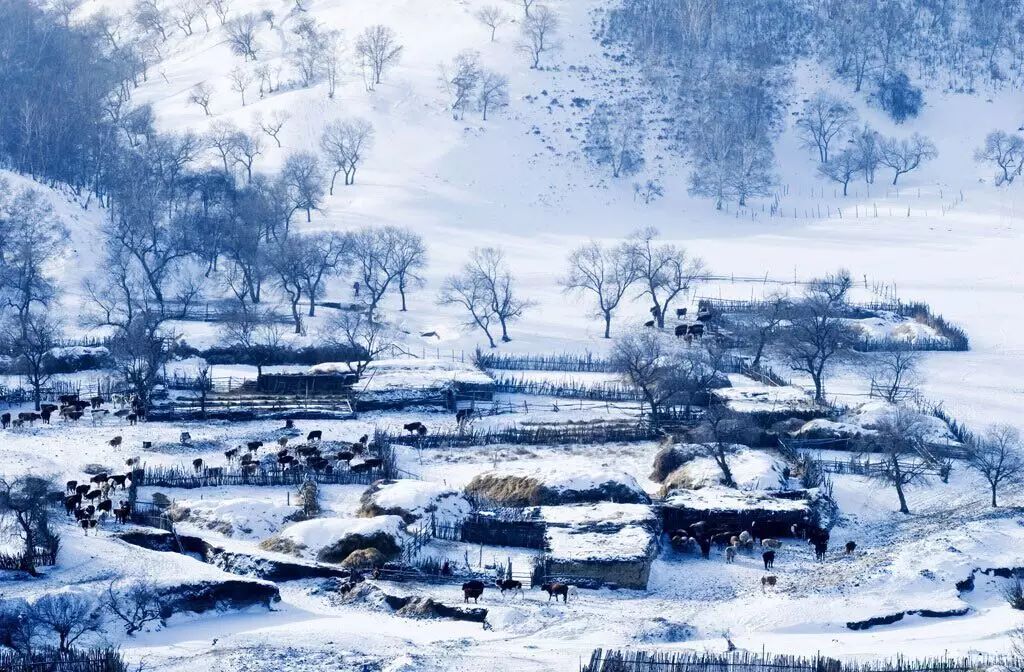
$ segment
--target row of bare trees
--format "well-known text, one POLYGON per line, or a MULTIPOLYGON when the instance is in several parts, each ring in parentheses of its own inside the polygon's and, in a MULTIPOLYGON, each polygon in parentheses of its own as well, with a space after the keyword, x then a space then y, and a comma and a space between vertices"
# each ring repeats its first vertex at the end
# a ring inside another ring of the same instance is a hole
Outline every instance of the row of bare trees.
POLYGON ((639 230, 625 242, 610 246, 594 241, 573 250, 568 257, 568 272, 560 282, 565 291, 590 295, 594 302, 594 316, 604 321, 604 338, 611 338, 611 324, 613 316, 630 291, 636 290, 636 298, 646 297, 652 304, 651 312, 658 327, 663 329, 666 317, 677 299, 692 291, 707 278, 708 272, 702 259, 691 255, 683 248, 657 241, 659 232, 651 226, 639 230))

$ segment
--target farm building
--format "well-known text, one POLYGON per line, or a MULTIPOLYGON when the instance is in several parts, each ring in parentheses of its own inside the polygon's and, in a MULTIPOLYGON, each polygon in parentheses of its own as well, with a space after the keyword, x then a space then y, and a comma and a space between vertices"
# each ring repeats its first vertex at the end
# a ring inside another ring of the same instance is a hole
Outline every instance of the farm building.
POLYGON ((625 588, 646 589, 660 534, 658 514, 651 506, 640 504, 623 504, 604 502, 592 505, 546 506, 538 508, 539 517, 546 522, 546 542, 548 550, 544 560, 544 572, 547 577, 564 580, 583 585, 614 585, 625 588))
POLYGON ((792 525, 818 524, 820 516, 816 506, 816 501, 810 492, 801 490, 780 492, 762 491, 741 491, 722 486, 711 486, 693 490, 675 490, 666 498, 662 508, 664 529, 668 531, 686 529, 697 522, 706 521, 708 530, 746 530, 755 524, 760 534, 774 536, 790 536, 792 525))

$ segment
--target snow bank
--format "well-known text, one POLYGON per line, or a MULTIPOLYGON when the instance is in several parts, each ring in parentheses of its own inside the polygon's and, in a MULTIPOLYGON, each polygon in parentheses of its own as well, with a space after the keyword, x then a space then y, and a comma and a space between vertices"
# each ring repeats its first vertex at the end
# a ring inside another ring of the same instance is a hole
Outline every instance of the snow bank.
POLYGON ((228 537, 260 539, 272 534, 282 527, 288 517, 296 512, 296 507, 252 498, 233 498, 221 500, 212 499, 194 500, 176 500, 172 512, 175 522, 205 530, 211 530, 228 537))
POLYGON ((539 470, 517 469, 485 472, 474 477, 466 487, 467 494, 479 497, 493 504, 508 506, 529 506, 608 501, 649 504, 648 496, 633 476, 623 471, 594 467, 579 466, 574 468, 539 470))
POLYGON ((859 319, 849 319, 844 321, 862 338, 873 341, 903 341, 911 344, 921 341, 944 339, 942 335, 933 328, 914 319, 901 316, 890 311, 878 311, 875 317, 859 319))
POLYGON ((718 485, 714 485, 696 490, 675 490, 665 500, 665 506, 695 510, 718 511, 755 511, 796 512, 808 510, 808 501, 801 499, 786 499, 759 492, 742 491, 718 485))
POLYGON ((405 536, 404 522, 400 516, 379 516, 371 518, 320 518, 295 523, 260 544, 266 550, 289 553, 298 557, 311 558, 326 562, 343 562, 352 552, 369 548, 376 548, 386 557, 392 556, 399 551, 405 536))
POLYGON ((403 479, 391 481, 377 481, 364 494, 361 500, 360 514, 369 516, 398 515, 408 524, 431 513, 441 521, 459 521, 471 513, 472 507, 462 494, 440 483, 410 479, 403 479))
MULTIPOLYGON (((778 486, 787 463, 769 450, 755 450, 736 445, 731 447, 735 452, 727 458, 734 480, 740 489, 747 490, 763 489, 778 486)), ((670 490, 677 488, 697 489, 721 484, 723 474, 717 463, 711 457, 701 456, 696 457, 672 472, 665 480, 665 488, 670 490)))
POLYGON ((740 374, 729 374, 730 387, 715 389, 712 394, 730 409, 737 412, 752 413, 795 411, 810 411, 816 408, 810 395, 802 389, 792 386, 768 386, 740 374))

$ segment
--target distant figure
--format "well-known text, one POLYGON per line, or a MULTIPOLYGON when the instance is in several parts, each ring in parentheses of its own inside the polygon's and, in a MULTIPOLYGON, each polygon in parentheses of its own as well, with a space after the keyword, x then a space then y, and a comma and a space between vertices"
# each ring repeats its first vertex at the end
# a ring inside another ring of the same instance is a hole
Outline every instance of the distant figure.
POLYGON ((358 298, 360 294, 360 288, 361 288, 360 284, 358 281, 354 282, 352 287, 353 291, 354 297, 358 298))
POLYGON ((442 566, 441 571, 441 576, 451 576, 452 572, 449 561, 445 560, 442 566))

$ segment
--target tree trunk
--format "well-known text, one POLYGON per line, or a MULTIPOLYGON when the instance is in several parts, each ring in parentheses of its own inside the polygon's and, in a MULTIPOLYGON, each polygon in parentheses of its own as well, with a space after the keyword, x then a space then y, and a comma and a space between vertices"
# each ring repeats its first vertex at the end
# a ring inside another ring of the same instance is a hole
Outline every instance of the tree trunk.
POLYGON ((992 483, 991 490, 991 505, 994 509, 998 507, 997 500, 997 485, 992 483))
POLYGON ((298 310, 299 300, 291 301, 291 306, 292 314, 295 325, 295 334, 302 334, 302 325, 301 316, 298 310))
POLYGON ((910 513, 905 496, 901 483, 897 480, 895 485, 899 500, 900 504, 900 512, 904 514, 908 514, 910 513))
POLYGON ((610 331, 611 317, 611 313, 606 311, 604 315, 605 324, 604 335, 603 337, 606 339, 610 339, 610 331))

